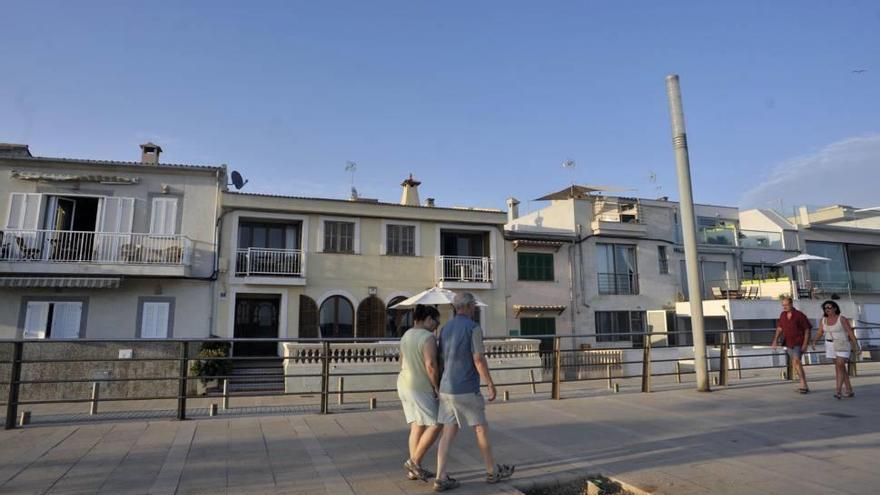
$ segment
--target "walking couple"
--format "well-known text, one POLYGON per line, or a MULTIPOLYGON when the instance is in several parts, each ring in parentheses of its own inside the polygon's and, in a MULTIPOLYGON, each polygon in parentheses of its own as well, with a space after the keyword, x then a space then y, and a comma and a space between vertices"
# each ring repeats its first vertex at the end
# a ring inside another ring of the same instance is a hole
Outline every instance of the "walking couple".
MULTIPOLYGON (((854 397, 854 393, 846 366, 852 356, 858 356, 859 344, 849 320, 841 314, 840 306, 833 300, 822 302, 822 315, 818 332, 812 342, 812 349, 815 350, 816 343, 825 335, 825 357, 835 363, 836 391, 833 397, 837 399, 854 397)), ((807 352, 812 327, 805 314, 794 308, 792 298, 786 297, 782 299, 782 309, 771 347, 775 350, 780 336, 784 336, 784 342, 795 372, 800 380, 799 392, 805 394, 809 392, 806 376, 801 360, 802 356, 807 352)))
POLYGON ((403 335, 400 342, 401 370, 398 379, 397 388, 407 422, 410 426, 409 443, 409 458, 404 465, 408 479, 426 481, 433 477, 433 490, 439 492, 459 487, 459 482, 447 474, 447 462, 452 442, 462 426, 474 427, 479 448, 486 466, 486 482, 496 483, 512 476, 515 466, 494 463, 485 413, 485 404, 480 389, 481 377, 488 387, 488 401, 494 401, 496 390, 486 361, 482 330, 473 320, 477 300, 470 292, 456 293, 453 301, 455 316, 443 326, 435 338, 434 332, 439 325, 439 312, 435 307, 418 305, 414 313, 414 326, 403 335), (437 454, 437 475, 421 467, 422 460, 439 435, 440 439, 437 454))

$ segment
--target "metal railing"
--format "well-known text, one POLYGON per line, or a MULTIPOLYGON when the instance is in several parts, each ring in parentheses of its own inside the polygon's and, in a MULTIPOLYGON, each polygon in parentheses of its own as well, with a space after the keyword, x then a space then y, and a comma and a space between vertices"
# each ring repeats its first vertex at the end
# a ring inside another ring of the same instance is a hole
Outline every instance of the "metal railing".
MULTIPOLYGON (((230 399, 249 397, 318 397, 316 412, 330 413, 332 396, 340 406, 346 397, 368 395, 371 409, 379 393, 395 394, 400 355, 394 341, 371 339, 172 339, 148 342, 131 339, 84 339, 60 342, 49 340, 0 340, 0 389, 4 388, 5 426, 8 430, 32 415, 21 407, 60 404, 86 404, 91 414, 98 414, 102 403, 163 400, 175 402, 174 416, 181 421, 188 416, 188 400, 197 399, 221 402, 223 409, 230 409, 230 399), (250 343, 277 343, 285 346, 284 356, 236 357, 235 347, 250 343), (283 388, 269 391, 236 391, 229 385, 236 380, 283 379, 283 388), (284 359, 283 371, 273 370, 237 375, 228 365, 242 362, 275 363, 284 359), (214 380, 224 385, 211 395, 199 396, 191 389, 195 382, 214 380), (234 354, 198 352, 210 346, 226 345, 234 354), (149 383, 162 385, 151 394, 143 393, 149 383), (194 375, 194 362, 203 364, 199 373, 194 375), (71 351, 76 344, 82 344, 82 354, 71 351), (135 352, 119 353, 118 348, 135 348, 135 352), (94 373, 93 367, 110 369, 105 373, 94 373), (226 363, 226 367, 212 367, 205 364, 226 363), (122 372, 124 366, 128 376, 113 376, 122 372), (105 345, 104 354, 95 352, 105 345), (357 387, 357 380, 367 380, 357 387)), ((533 395, 538 394, 538 387, 548 385, 551 399, 560 399, 567 383, 572 396, 582 389, 577 383, 601 382, 614 392, 629 380, 638 380, 640 392, 652 392, 652 379, 669 376, 676 384, 694 373, 693 350, 686 330, 660 333, 628 332, 633 342, 640 341, 641 345, 618 343, 609 346, 598 343, 596 333, 568 335, 538 335, 528 339, 505 338, 486 341, 486 351, 499 393, 506 399, 511 387, 528 387, 533 395), (539 339, 552 339, 552 350, 539 350, 539 339)), ((752 340, 766 340, 775 329, 708 331, 707 366, 716 385, 727 386, 734 375, 741 379, 744 371, 784 369, 783 379, 794 380, 792 363, 784 348, 771 349, 766 342, 746 343, 752 340)), ((880 326, 859 326, 855 330, 862 349, 849 364, 849 374, 857 374, 857 362, 867 356, 869 361, 880 361, 880 326)), ((810 350, 804 354, 805 366, 834 365, 822 360, 823 350, 810 350)), ((210 414, 216 414, 217 402, 211 404, 210 414)))
POLYGON ((638 278, 638 273, 598 273, 597 276, 599 294, 608 295, 635 295, 639 293, 638 278))
POLYGON ((140 233, 115 233, 80 231, 44 230, 9 230, 4 232, 0 241, 0 261, 13 262, 91 263, 102 264, 144 264, 189 265, 191 253, 191 242, 187 237, 180 235, 163 235, 140 233))
POLYGON ((737 231, 737 240, 739 246, 744 248, 773 249, 778 250, 783 248, 782 243, 782 235, 777 232, 773 232, 749 230, 743 230, 741 229, 737 231))
POLYGON ((444 256, 437 257, 437 276, 440 281, 473 282, 493 282, 493 268, 494 260, 488 257, 454 256, 444 256))
POLYGON ((247 248, 237 250, 235 274, 241 276, 259 275, 264 276, 284 276, 301 277, 304 273, 304 254, 302 250, 286 249, 254 248, 247 248))

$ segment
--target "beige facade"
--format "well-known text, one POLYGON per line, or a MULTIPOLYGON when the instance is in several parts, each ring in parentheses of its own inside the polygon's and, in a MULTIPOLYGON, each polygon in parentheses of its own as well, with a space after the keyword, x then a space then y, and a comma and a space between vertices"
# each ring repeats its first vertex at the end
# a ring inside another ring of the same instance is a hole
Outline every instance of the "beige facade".
POLYGON ((0 222, 3 232, 0 244, 0 338, 49 336, 54 328, 57 336, 90 338, 179 337, 203 337, 210 334, 215 245, 215 220, 226 181, 225 168, 133 162, 102 161, 35 157, 23 145, 0 145, 0 222))
POLYGON ((503 236, 504 213, 499 211, 398 205, 366 200, 337 200, 230 193, 223 194, 221 267, 216 334, 226 337, 269 336, 290 337, 393 337, 400 333, 388 324, 388 306, 436 285, 455 290, 470 290, 489 306, 481 310, 480 320, 487 336, 506 335, 504 289, 506 282, 503 236), (301 331, 303 317, 317 323, 321 330, 301 331))

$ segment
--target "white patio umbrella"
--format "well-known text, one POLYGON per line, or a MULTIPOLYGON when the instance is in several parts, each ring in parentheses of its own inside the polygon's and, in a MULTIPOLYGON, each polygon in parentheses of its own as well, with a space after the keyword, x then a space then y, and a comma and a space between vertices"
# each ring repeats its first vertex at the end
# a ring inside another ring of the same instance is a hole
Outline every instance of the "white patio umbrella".
MULTIPOLYGON (((390 307, 390 309, 405 309, 412 308, 419 304, 426 305, 451 305, 455 294, 453 291, 436 287, 433 287, 411 297, 395 305, 390 307)), ((475 297, 477 306, 487 307, 487 305, 475 297)))
POLYGON ((812 255, 804 253, 784 260, 779 262, 774 265, 779 266, 791 265, 798 263, 803 263, 805 264, 809 261, 819 261, 824 262, 831 261, 831 259, 822 256, 812 255))

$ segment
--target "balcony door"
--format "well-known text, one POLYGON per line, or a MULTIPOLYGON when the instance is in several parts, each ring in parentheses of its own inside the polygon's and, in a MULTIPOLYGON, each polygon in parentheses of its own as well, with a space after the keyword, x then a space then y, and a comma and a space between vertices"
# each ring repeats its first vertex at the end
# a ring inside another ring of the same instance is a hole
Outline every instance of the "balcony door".
POLYGON ((489 246, 488 237, 488 233, 482 232, 459 232, 445 231, 441 233, 441 255, 446 256, 471 257, 489 257, 488 250, 489 246))
POLYGON ((236 258, 236 273, 240 275, 289 276, 297 276, 302 273, 302 258, 300 253, 294 251, 300 249, 300 224, 294 224, 252 221, 243 221, 239 223, 238 238, 238 250, 236 258))
POLYGON ((46 216, 44 221, 45 229, 49 231, 45 237, 44 251, 52 261, 91 261, 93 256, 94 234, 98 227, 101 198, 84 196, 47 196, 46 216))

